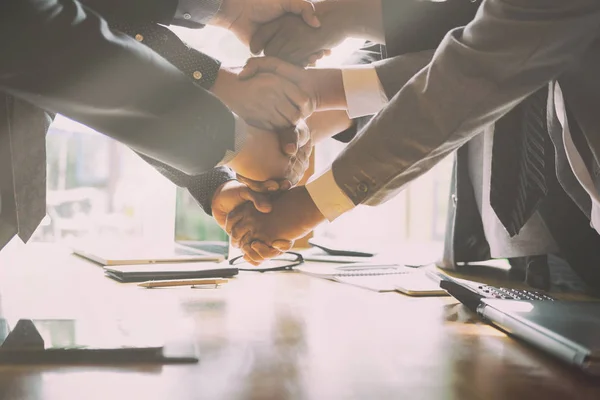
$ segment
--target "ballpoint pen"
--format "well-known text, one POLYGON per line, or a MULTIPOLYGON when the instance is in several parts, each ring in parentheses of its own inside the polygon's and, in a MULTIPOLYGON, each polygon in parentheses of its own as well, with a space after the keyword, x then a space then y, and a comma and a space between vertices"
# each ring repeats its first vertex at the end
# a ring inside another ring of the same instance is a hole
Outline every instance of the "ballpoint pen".
POLYGON ((177 279, 175 280, 159 280, 147 281, 139 283, 138 282, 138 286, 148 288, 168 287, 183 286, 213 285, 216 287, 221 284, 227 283, 229 281, 226 279, 177 279))

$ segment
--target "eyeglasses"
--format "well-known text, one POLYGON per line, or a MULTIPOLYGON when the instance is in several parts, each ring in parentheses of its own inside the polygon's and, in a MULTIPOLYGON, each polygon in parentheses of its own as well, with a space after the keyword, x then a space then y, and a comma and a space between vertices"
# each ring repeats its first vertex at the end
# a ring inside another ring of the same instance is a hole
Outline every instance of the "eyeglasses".
POLYGON ((229 260, 229 264, 233 266, 238 266, 238 270, 243 271, 268 272, 292 270, 295 267, 305 262, 302 255, 295 252, 287 252, 282 255, 264 262, 260 266, 254 267, 243 259, 243 255, 241 255, 229 260), (244 267, 239 267, 240 264, 244 267), (248 264, 248 267, 243 266, 248 264))

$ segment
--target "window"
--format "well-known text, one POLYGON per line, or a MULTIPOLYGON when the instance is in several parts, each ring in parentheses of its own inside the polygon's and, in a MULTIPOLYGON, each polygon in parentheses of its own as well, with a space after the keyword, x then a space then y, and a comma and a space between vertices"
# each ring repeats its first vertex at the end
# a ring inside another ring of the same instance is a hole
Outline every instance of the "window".
POLYGON ((174 186, 127 147, 82 125, 58 115, 47 134, 47 215, 31 240, 41 241, 67 241, 74 239, 119 238, 138 237, 161 240, 165 239, 172 240, 174 215, 174 186))

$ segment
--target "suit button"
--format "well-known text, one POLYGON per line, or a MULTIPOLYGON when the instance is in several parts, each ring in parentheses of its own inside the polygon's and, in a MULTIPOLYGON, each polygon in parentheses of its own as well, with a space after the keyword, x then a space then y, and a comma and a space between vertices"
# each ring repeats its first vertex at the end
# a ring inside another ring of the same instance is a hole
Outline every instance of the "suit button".
POLYGON ((357 190, 362 193, 367 193, 368 191, 368 187, 364 182, 363 184, 362 182, 357 185, 357 190))
POLYGON ((202 74, 200 71, 194 71, 193 74, 194 79, 199 80, 201 79, 203 75, 202 74))
POLYGON ((139 42, 142 42, 144 39, 143 35, 139 34, 136 34, 135 36, 135 40, 139 42))

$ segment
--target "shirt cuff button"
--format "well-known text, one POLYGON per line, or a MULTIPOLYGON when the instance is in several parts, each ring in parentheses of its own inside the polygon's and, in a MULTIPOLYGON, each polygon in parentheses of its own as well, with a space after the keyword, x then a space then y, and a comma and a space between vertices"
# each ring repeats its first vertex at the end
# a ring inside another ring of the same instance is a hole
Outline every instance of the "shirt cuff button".
POLYGON ((194 71, 193 74, 194 79, 199 80, 201 79, 203 75, 202 74, 200 71, 194 71))
POLYGON ((185 13, 184 15, 183 13, 183 18, 186 20, 190 20, 191 18, 191 14, 189 13, 185 13))
POLYGON ((368 191, 368 186, 364 183, 359 183, 357 186, 357 190, 362 193, 367 193, 368 191))

